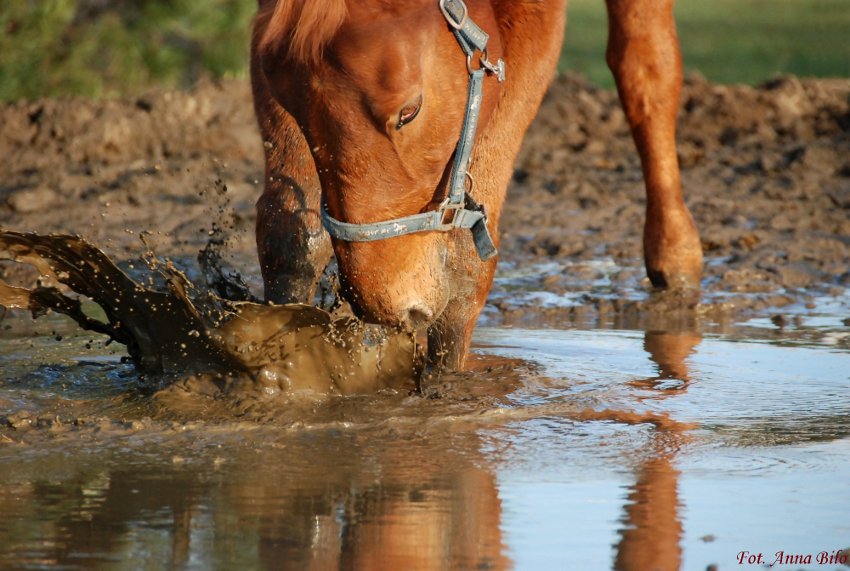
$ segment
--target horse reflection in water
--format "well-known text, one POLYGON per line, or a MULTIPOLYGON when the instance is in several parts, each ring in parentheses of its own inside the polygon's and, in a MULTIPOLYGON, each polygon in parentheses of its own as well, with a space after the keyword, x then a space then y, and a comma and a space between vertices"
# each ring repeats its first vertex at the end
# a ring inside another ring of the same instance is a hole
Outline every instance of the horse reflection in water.
POLYGON ((26 546, 15 527, 0 533, 0 543, 21 546, 16 552, 61 566, 86 567, 121 560, 132 568, 136 562, 166 568, 184 568, 191 562, 203 562, 202 567, 293 569, 373 569, 510 568, 500 533, 501 508, 493 472, 474 465, 485 460, 476 449, 479 443, 471 433, 436 460, 428 457, 451 444, 437 436, 420 448, 415 438, 375 457, 357 435, 307 434, 287 439, 285 445, 271 444, 261 455, 252 447, 217 471, 206 464, 202 467, 179 463, 167 470, 153 463, 149 468, 96 469, 92 463, 56 466, 56 474, 39 473, 37 483, 0 489, 0 511, 5 514, 27 514, 27 521, 51 520, 51 530, 37 532, 26 546), (56 496, 68 498, 67 504, 57 508, 56 496), (207 535, 197 530, 212 527, 207 535))
MULTIPOLYGON (((258 552, 264 566, 321 569, 435 569, 452 568, 507 569, 511 565, 505 554, 500 530, 501 508, 493 473, 470 465, 469 458, 447 458, 445 474, 438 474, 442 467, 434 465, 417 481, 415 466, 409 465, 399 473, 390 472, 383 483, 374 482, 354 492, 350 491, 352 483, 359 488, 361 473, 351 479, 335 479, 329 488, 327 479, 317 478, 316 485, 298 493, 307 493, 293 498, 284 515, 256 505, 243 511, 241 516, 257 520, 260 536, 258 552)), ((402 461, 403 450, 398 450, 398 457, 388 459, 379 470, 391 470, 396 461, 402 461)), ((274 498, 279 492, 278 483, 265 484, 264 491, 274 498)))
MULTIPOLYGON (((310 569, 450 569, 463 568, 507 569, 513 567, 502 534, 502 508, 497 480, 498 456, 484 450, 478 424, 459 421, 437 430, 389 429, 303 432, 281 437, 255 437, 255 445, 228 448, 236 451, 217 467, 185 461, 164 472, 156 462, 148 469, 97 469, 92 461, 80 466, 68 481, 69 466, 64 462, 55 478, 40 474, 46 481, 0 494, 3 513, 54 510, 57 494, 75 498, 54 521, 56 527, 41 559, 76 565, 102 563, 105 558, 164 557, 160 564, 178 569, 198 560, 216 566, 310 569)), ((629 488, 613 565, 620 571, 674 570, 681 568, 681 524, 675 456, 689 436, 679 430, 659 429, 651 432, 651 441, 637 453, 635 482, 629 488)), ((659 369, 655 377, 638 381, 645 398, 675 398, 687 389, 689 379, 687 359, 701 339, 697 333, 647 332, 644 346, 659 369)), ((5 544, 14 544, 20 538, 0 537, 5 544)), ((559 523, 569 533, 569 519, 559 523)))

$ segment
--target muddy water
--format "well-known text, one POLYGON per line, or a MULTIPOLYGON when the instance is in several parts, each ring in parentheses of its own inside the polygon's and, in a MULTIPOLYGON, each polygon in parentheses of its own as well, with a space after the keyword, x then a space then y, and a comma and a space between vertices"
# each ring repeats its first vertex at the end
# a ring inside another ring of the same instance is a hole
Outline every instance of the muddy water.
MULTIPOLYGON (((771 564, 779 551, 800 563, 777 568, 847 569, 828 559, 850 545, 850 330, 842 320, 850 313, 850 294, 818 299, 814 307, 788 306, 783 322, 760 317, 741 323, 686 326, 677 318, 645 330, 609 329, 612 323, 595 321, 598 328, 511 326, 499 321, 490 307, 477 332, 473 370, 427 381, 422 397, 401 389, 323 400, 257 400, 237 406, 219 396, 186 390, 149 394, 121 350, 53 315, 34 323, 25 316, 6 317, 0 337, 0 407, 4 412, 0 443, 0 568, 245 568, 470 569, 474 568, 675 569, 738 568, 739 553, 771 564)), ((507 271, 500 281, 507 300, 520 305, 536 297, 507 271)))

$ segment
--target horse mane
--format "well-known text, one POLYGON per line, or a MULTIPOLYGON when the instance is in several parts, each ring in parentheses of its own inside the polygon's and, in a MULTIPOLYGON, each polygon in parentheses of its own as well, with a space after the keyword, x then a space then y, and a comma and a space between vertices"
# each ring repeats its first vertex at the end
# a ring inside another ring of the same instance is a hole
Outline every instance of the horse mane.
POLYGON ((260 43, 260 50, 265 51, 288 45, 287 50, 289 57, 302 63, 314 63, 319 60, 325 47, 343 24, 348 14, 346 0, 277 0, 260 43))

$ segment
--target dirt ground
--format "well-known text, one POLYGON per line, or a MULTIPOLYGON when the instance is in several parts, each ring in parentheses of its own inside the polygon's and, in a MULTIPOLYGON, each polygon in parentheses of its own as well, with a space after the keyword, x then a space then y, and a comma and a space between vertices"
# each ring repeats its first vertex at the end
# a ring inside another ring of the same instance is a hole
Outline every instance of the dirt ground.
MULTIPOLYGON (((606 320, 613 325, 643 322, 650 316, 683 310, 693 319, 730 319, 745 311, 773 309, 820 294, 837 295, 850 284, 850 81, 782 78, 758 87, 712 85, 696 77, 686 80, 679 123, 679 152, 687 201, 700 230, 707 261, 702 297, 650 295, 640 260, 644 200, 639 164, 616 93, 594 87, 576 76, 556 78, 524 143, 502 219, 501 268, 508 273, 543 263, 523 287, 560 296, 578 294, 577 303, 548 305, 537 301, 525 305, 503 295, 507 286, 498 279, 487 314, 507 323, 521 321, 529 313, 562 321, 606 320)), ((138 233, 149 230, 156 252, 189 267, 215 227, 226 230, 228 259, 256 289, 260 284, 253 238, 254 202, 259 195, 263 176, 262 151, 246 82, 205 83, 188 92, 155 92, 124 100, 49 99, 0 107, 0 227, 10 230, 79 233, 131 268, 143 249, 138 233)))

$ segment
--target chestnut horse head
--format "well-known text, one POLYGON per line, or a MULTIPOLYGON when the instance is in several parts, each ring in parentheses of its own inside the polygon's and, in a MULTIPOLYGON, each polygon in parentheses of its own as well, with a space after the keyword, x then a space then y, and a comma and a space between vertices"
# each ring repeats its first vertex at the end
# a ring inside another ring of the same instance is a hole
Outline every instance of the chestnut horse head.
MULTIPOLYGON (((315 251, 318 212, 332 237, 344 294, 357 313, 368 320, 418 330, 428 326, 429 352, 456 367, 462 362, 476 319, 492 283, 498 216, 523 134, 534 115, 555 67, 563 31, 563 2, 515 2, 507 0, 260 0, 252 47, 252 76, 257 114, 266 142, 267 184, 258 207, 258 241, 266 284, 282 292, 304 266, 282 259, 293 249, 315 251), (356 239, 369 231, 386 239, 374 241, 356 239), (280 180, 304 180, 295 191, 280 180), (307 161, 315 169, 306 174, 307 161), (287 278, 275 283, 277 274, 287 278)), ((314 276, 320 254, 309 259, 314 276)), ((311 294, 299 285, 299 300, 311 294)))
MULTIPOLYGON (((452 165, 467 107, 469 75, 465 56, 435 0, 367 1, 355 2, 279 1, 271 13, 260 47, 262 66, 274 97, 294 117, 307 140, 318 172, 328 217, 349 224, 372 224, 436 210, 447 197, 452 165)), ((367 319, 414 328, 431 324, 444 310, 452 297, 459 294, 457 281, 472 269, 458 273, 457 265, 481 265, 471 246, 470 233, 459 230, 450 232, 431 231, 366 242, 334 239, 334 246, 343 282, 352 305, 367 319)), ((478 130, 484 131, 498 100, 498 81, 485 81, 478 130)), ((497 22, 488 3, 474 15, 480 27, 497 30, 497 22)), ((487 44, 490 60, 502 51, 497 33, 487 44)))

